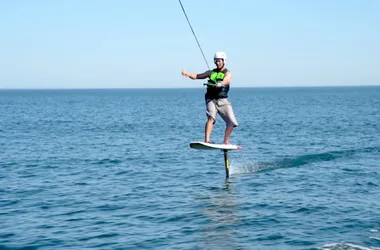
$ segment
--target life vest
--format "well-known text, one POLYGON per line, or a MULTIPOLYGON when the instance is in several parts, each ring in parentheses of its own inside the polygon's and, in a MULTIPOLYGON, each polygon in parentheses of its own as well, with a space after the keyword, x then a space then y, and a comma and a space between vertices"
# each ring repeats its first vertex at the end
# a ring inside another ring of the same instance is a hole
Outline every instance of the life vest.
MULTIPOLYGON (((223 86, 218 88, 214 86, 207 86, 206 98, 212 99, 227 98, 229 89, 229 83, 227 86, 223 86)), ((220 71, 217 70, 219 69, 213 69, 210 74, 209 78, 208 83, 215 84, 224 80, 225 75, 228 71, 229 70, 225 68, 224 70, 220 71)))

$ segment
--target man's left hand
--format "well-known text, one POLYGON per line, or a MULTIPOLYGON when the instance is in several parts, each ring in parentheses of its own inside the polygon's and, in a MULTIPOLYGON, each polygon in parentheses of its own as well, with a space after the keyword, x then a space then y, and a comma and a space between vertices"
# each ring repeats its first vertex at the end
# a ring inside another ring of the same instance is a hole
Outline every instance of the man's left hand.
POLYGON ((222 82, 220 82, 216 84, 216 87, 219 88, 224 86, 222 82))

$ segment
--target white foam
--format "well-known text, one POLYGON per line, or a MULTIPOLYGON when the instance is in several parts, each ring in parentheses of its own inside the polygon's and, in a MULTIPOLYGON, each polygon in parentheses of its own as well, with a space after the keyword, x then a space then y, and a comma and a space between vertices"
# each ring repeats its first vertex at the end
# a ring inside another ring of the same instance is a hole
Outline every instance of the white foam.
POLYGON ((357 245, 349 243, 331 243, 325 245, 318 249, 325 250, 380 250, 380 248, 364 247, 366 246, 357 245))

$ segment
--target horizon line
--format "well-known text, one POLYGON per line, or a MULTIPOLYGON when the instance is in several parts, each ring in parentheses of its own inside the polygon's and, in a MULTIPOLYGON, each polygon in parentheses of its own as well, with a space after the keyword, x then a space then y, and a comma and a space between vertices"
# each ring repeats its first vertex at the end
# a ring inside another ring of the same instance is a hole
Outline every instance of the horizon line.
MULTIPOLYGON (((196 89, 205 88, 203 87, 159 87, 161 88, 155 87, 103 87, 85 88, 87 87, 81 88, 4 88, 0 87, 0 91, 3 90, 133 90, 162 89, 196 89)), ((295 85, 289 86, 236 86, 232 87, 235 89, 252 88, 321 88, 340 87, 344 88, 351 87, 380 87, 380 84, 374 84, 372 85, 305 85, 299 86, 295 85)))

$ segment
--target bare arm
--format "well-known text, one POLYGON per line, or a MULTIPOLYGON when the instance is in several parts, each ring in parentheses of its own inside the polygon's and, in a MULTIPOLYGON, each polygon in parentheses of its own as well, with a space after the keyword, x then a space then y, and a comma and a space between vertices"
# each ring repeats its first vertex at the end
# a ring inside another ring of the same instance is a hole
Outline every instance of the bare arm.
POLYGON ((210 76, 210 72, 209 70, 199 74, 191 73, 185 72, 187 71, 182 70, 182 75, 186 77, 190 77, 189 78, 194 80, 195 79, 204 79, 210 76))
POLYGON ((230 71, 228 71, 225 76, 222 82, 223 85, 226 86, 229 84, 230 84, 232 77, 232 75, 230 71))

